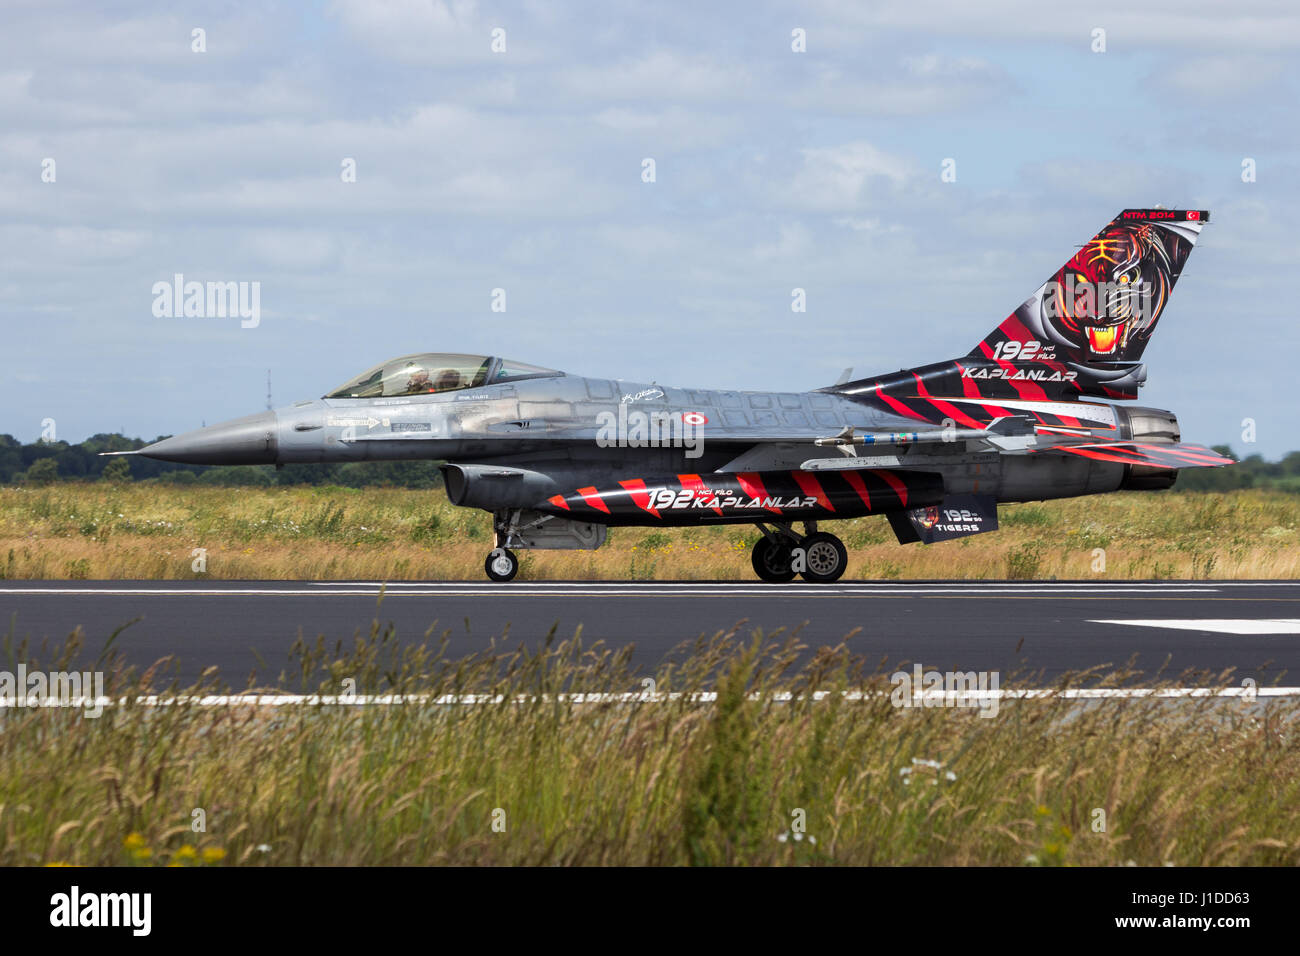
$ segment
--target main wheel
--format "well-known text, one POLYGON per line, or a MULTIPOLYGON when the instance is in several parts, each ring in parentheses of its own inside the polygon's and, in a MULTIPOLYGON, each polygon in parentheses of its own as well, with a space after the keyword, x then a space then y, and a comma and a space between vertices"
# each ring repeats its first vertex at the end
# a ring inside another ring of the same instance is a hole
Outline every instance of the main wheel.
POLYGON ((804 569, 800 573, 806 581, 818 583, 829 583, 838 580, 846 570, 848 557, 846 548, 836 536, 822 531, 806 537, 800 545, 804 552, 804 569))
POLYGON ((485 563, 485 571, 491 580, 499 582, 508 582, 517 575, 519 564, 517 557, 511 550, 504 548, 495 548, 487 557, 485 563))
POLYGON ((752 550, 751 558, 754 571, 761 580, 771 583, 782 583, 792 581, 796 574, 792 568, 792 552, 790 547, 781 543, 775 543, 765 536, 757 541, 752 550))

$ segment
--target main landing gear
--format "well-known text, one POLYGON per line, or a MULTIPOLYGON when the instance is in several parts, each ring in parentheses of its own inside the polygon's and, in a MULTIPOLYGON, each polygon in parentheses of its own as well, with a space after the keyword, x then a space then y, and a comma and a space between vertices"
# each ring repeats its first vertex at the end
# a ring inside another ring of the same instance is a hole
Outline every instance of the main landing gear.
POLYGON ((835 535, 817 531, 815 522, 805 522, 805 535, 800 535, 787 524, 776 524, 771 528, 759 522, 763 535, 754 546, 751 554, 754 571, 761 580, 772 583, 786 583, 800 575, 807 581, 818 583, 832 583, 842 576, 847 566, 847 549, 835 535))

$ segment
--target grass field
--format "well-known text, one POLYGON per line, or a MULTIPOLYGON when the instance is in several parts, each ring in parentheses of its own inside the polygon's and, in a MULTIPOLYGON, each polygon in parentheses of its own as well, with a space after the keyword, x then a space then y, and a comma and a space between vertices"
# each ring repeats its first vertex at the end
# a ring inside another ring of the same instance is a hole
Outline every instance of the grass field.
MULTIPOLYGON (((297 691, 483 696, 479 704, 412 702, 389 706, 141 706, 135 696, 158 690, 164 668, 142 677, 105 662, 77 662, 80 635, 42 661, 5 639, 0 669, 105 670, 111 695, 128 701, 97 718, 60 708, 0 708, 0 865, 701 864, 1300 865, 1300 701, 1294 699, 1004 700, 993 718, 974 708, 902 708, 892 705, 889 680, 842 647, 809 654, 786 635, 716 634, 652 677, 660 700, 581 702, 561 692, 636 693, 648 688, 622 651, 557 639, 544 651, 452 658, 445 644, 412 645, 377 622, 350 645, 300 644, 297 691)), ((227 578, 478 578, 490 539, 487 515, 451 508, 440 493, 398 490, 177 488, 160 485, 64 485, 0 490, 0 573, 9 578, 193 578, 193 548, 207 548, 207 576, 227 578)), ((1300 497, 1245 490, 1224 495, 1134 494, 1004 508, 1000 533, 929 547, 898 547, 881 517, 847 522, 835 528, 855 552, 850 575, 869 577, 1296 577, 1300 497), (1106 572, 1092 571, 1098 548, 1106 555, 1106 572)), ((750 528, 615 531, 599 553, 524 553, 527 577, 749 578, 750 528)), ((1110 686, 1125 680, 1123 673, 1072 675, 1063 686, 1110 686)))
MULTIPOLYGON (((67 709, 0 710, 0 865, 461 864, 697 864, 1294 865, 1300 862, 1300 750, 1295 699, 1113 700, 1083 704, 1058 699, 1006 702, 991 720, 974 709, 896 708, 886 678, 870 675, 843 649, 827 649, 797 668, 795 643, 723 635, 699 643, 682 669, 660 671, 656 690, 686 695, 660 702, 580 703, 556 691, 640 692, 621 655, 569 641, 541 652, 444 663, 436 646, 396 652, 392 634, 376 629, 336 657, 304 647, 305 669, 329 675, 321 687, 335 693, 350 676, 360 692, 486 693, 500 702, 339 707, 121 706, 94 720, 67 709), (716 690, 717 700, 701 704, 690 693, 716 690)), ((117 676, 117 694, 145 689, 117 676)), ((1094 675, 1074 678, 1079 685, 1106 683, 1094 675)))
MULTIPOLYGON (((0 488, 0 579, 282 579, 479 580, 492 537, 488 514, 450 506, 441 491, 325 487, 227 488, 148 484, 63 484, 0 488), (195 572, 195 548, 206 549, 206 570, 195 572)), ((1224 493, 1122 493, 1063 501, 1002 506, 1000 531, 930 546, 898 546, 885 519, 879 516, 826 524, 851 550, 847 577, 868 579, 1295 578, 1300 575, 1300 495, 1242 489, 1224 493)), ((751 525, 696 529, 612 529, 607 545, 595 552, 520 551, 522 579, 753 579, 748 550, 759 533, 751 525)))

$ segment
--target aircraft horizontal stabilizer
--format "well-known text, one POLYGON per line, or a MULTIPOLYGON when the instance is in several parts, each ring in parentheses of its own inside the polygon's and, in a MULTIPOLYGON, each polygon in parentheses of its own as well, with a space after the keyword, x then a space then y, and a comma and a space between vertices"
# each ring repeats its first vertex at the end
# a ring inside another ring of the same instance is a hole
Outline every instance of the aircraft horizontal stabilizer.
POLYGON ((1172 444, 1125 442, 1087 442, 1076 444, 1055 444, 1044 447, 1026 449, 1031 454, 1069 454, 1096 460, 1168 468, 1211 467, 1233 464, 1234 460, 1202 446, 1191 444, 1172 444))

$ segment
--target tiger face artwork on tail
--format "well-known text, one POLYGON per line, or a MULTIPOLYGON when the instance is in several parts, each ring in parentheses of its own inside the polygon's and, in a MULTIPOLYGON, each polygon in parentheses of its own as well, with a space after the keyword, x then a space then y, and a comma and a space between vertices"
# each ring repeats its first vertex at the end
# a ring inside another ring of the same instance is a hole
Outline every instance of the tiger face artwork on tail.
POLYGON ((985 341, 986 353, 996 358, 1004 354, 997 348, 999 340, 1038 341, 1037 353, 1086 371, 1091 366, 1103 375, 1102 369, 1139 362, 1208 214, 1193 210, 1173 211, 1156 208, 1124 210, 1079 249, 985 341))
POLYGON ((1059 342, 1080 352, 1082 361, 1112 361, 1124 357, 1139 340, 1145 345, 1167 300, 1176 271, 1174 265, 1179 243, 1153 223, 1144 222, 1135 224, 1111 224, 1082 247, 1045 286, 1039 303, 1043 318, 1059 342))

